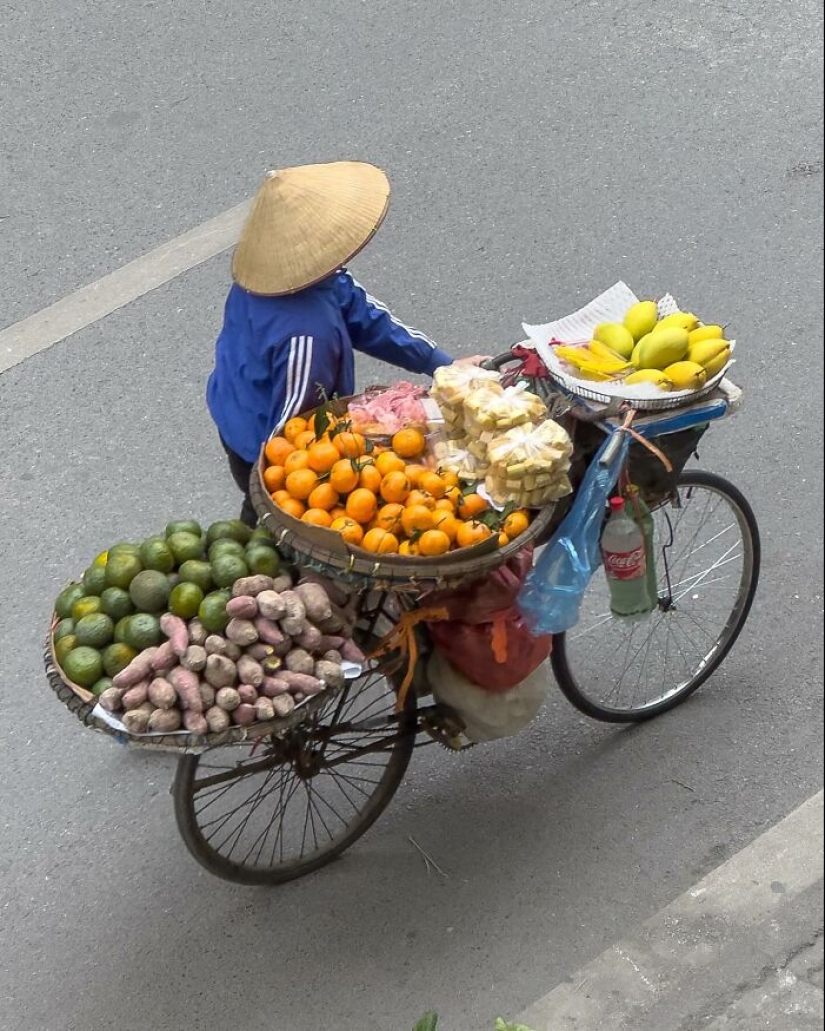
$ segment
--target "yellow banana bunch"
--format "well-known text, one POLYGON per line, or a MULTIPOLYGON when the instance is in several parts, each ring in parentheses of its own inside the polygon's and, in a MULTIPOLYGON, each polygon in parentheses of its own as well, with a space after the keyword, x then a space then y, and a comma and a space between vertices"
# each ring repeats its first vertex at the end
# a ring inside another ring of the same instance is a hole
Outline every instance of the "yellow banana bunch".
POLYGON ((628 362, 614 352, 606 345, 598 341, 592 341, 587 345, 582 347, 578 346, 556 346, 555 351, 558 356, 577 370, 581 378, 599 381, 606 381, 615 379, 623 372, 630 367, 628 362))

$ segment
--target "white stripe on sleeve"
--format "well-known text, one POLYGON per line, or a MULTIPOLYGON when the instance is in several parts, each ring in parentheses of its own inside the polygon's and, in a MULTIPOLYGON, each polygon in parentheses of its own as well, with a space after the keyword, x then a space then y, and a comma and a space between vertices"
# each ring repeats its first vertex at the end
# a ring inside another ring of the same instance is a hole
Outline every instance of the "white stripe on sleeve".
POLYGON ((287 388, 288 392, 282 412, 282 416, 279 425, 279 430, 296 414, 299 407, 305 399, 308 389, 312 366, 313 336, 292 337, 290 344, 290 362, 287 388))
POLYGON ((420 331, 416 330, 397 319, 387 307, 387 306, 374 297, 359 283, 352 277, 350 273, 347 273, 356 287, 364 291, 368 302, 388 316, 392 322, 413 337, 422 341, 435 351, 438 345, 420 331))

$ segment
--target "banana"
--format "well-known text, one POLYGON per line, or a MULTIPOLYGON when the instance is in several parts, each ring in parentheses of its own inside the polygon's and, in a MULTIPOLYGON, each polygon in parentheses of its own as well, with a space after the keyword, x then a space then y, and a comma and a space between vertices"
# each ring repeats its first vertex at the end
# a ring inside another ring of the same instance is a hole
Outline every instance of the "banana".
POLYGON ((702 366, 694 362, 686 361, 678 361, 664 369, 664 374, 671 380, 674 390, 697 390, 706 382, 708 374, 702 366))
POLYGON ((617 353, 606 344, 601 341, 594 339, 586 347, 596 359, 602 359, 607 363, 613 364, 618 366, 620 371, 628 366, 628 362, 622 355, 617 353))
POLYGON ((669 391, 673 389, 673 383, 663 371, 652 369, 645 369, 634 372, 627 376, 624 382, 628 385, 633 385, 643 383, 651 383, 659 387, 664 391, 669 391))
POLYGON ((630 366, 613 353, 608 357, 594 353, 589 347, 557 347, 555 349, 557 355, 576 369, 590 372, 594 374, 593 378, 610 379, 630 366))
POLYGON ((689 332, 689 344, 692 345, 705 340, 709 340, 724 339, 724 327, 717 325, 703 325, 689 332))

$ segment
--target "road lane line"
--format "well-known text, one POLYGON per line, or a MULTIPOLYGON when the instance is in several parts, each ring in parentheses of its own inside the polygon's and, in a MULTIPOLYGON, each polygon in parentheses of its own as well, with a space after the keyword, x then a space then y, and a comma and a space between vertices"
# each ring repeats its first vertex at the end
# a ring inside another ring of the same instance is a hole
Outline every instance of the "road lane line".
POLYGON ((232 247, 237 240, 249 207, 248 201, 235 206, 47 307, 0 331, 0 375, 7 370, 96 322, 194 267, 232 247))
POLYGON ((822 790, 639 927, 630 937, 617 943, 519 1015, 515 1021, 537 1031, 594 1031, 634 1027, 670 992, 678 989, 680 980, 712 968, 725 944, 735 944, 742 931, 770 919, 792 900, 816 885, 823 875, 823 794, 822 790))

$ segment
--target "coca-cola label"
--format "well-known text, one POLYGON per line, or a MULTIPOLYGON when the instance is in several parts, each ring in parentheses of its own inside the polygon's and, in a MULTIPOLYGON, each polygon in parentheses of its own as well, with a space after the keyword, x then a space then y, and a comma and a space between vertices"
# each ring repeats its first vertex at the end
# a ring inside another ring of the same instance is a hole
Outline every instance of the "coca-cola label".
POLYGON ((633 580, 644 576, 646 571, 646 558, 644 545, 629 552, 611 552, 603 551, 603 559, 607 576, 617 580, 633 580))

